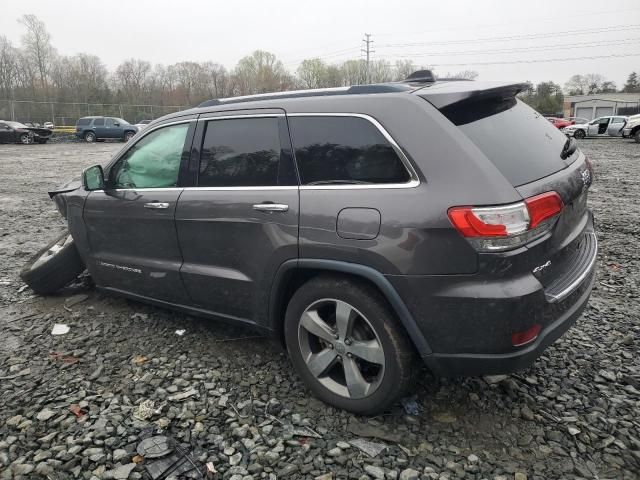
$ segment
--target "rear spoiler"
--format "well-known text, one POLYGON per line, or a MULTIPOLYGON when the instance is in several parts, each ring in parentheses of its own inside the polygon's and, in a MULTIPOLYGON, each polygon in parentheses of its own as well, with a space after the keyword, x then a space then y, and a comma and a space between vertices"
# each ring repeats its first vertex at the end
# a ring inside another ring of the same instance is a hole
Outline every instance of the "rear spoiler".
POLYGON ((514 97, 519 93, 527 89, 528 83, 491 82, 487 81, 456 81, 439 83, 412 91, 412 93, 419 95, 431 103, 432 105, 440 110, 451 105, 470 100, 499 99, 507 100, 514 97))

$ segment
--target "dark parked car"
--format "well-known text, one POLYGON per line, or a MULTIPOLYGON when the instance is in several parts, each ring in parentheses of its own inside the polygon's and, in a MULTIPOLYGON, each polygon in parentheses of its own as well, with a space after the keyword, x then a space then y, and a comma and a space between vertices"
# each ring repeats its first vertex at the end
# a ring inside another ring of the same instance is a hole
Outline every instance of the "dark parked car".
POLYGON ((99 289, 146 302, 259 328, 284 340, 295 369, 320 399, 339 407, 366 415, 385 410, 409 388, 414 358, 421 358, 436 375, 472 375, 505 373, 527 367, 580 316, 592 291, 597 244, 586 196, 593 174, 583 152, 543 117, 515 97, 527 84, 464 81, 438 82, 427 72, 418 72, 404 82, 305 92, 293 92, 209 101, 196 108, 157 119, 103 168, 97 165, 84 170, 82 183, 75 180, 50 194, 71 230, 36 255, 23 271, 23 277, 37 292, 48 293, 64 285, 86 266, 99 289))
POLYGON ((121 118, 111 117, 93 116, 95 117, 84 117, 79 119, 76 124, 76 136, 84 140, 89 143, 95 142, 96 140, 117 139, 124 141, 129 141, 139 130, 137 126, 130 124, 121 118))
POLYGON ((17 143, 28 144, 36 142, 42 144, 46 143, 50 138, 52 134, 52 130, 45 128, 31 126, 23 124, 19 122, 11 121, 0 121, 0 143, 17 143))

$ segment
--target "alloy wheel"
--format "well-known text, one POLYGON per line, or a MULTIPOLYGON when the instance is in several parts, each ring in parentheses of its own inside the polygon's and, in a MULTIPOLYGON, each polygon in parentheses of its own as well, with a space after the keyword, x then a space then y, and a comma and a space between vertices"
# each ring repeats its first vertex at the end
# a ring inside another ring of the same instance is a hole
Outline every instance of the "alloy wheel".
POLYGON ((385 363, 384 349, 378 336, 368 319, 354 307, 346 302, 335 299, 321 299, 307 306, 300 319, 298 329, 298 341, 303 360, 311 373, 321 384, 333 393, 351 399, 362 399, 374 393, 379 386, 384 375, 385 363))

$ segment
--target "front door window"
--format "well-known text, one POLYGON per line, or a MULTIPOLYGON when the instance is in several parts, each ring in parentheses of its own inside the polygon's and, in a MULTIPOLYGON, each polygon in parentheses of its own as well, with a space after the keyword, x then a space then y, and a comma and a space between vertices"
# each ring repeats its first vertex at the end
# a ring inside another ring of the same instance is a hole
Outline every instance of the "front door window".
POLYGON ((177 186, 179 169, 184 145, 189 125, 185 123, 161 128, 147 135, 133 145, 111 170, 109 177, 109 187, 117 189, 128 188, 168 188, 177 186))

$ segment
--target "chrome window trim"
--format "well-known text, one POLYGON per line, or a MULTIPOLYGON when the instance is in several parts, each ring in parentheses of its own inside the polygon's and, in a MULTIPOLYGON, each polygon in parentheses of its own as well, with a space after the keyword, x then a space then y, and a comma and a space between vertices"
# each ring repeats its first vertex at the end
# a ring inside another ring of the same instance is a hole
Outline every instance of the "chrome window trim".
POLYGON ((308 112, 303 113, 287 113, 287 117, 349 117, 360 118, 366 120, 378 129, 378 130, 389 143, 400 159, 410 176, 410 181, 403 183, 357 184, 335 185, 300 185, 300 190, 349 190, 372 189, 389 189, 414 188, 420 186, 420 180, 413 166, 397 142, 377 119, 367 114, 342 112, 308 112))
MULTIPOLYGON (((259 113, 257 114, 242 114, 228 115, 208 117, 204 117, 200 116, 198 119, 198 122, 206 122, 220 120, 238 119, 247 118, 277 118, 287 116, 283 113, 259 113)), ((205 113, 201 115, 206 115, 205 113)))

